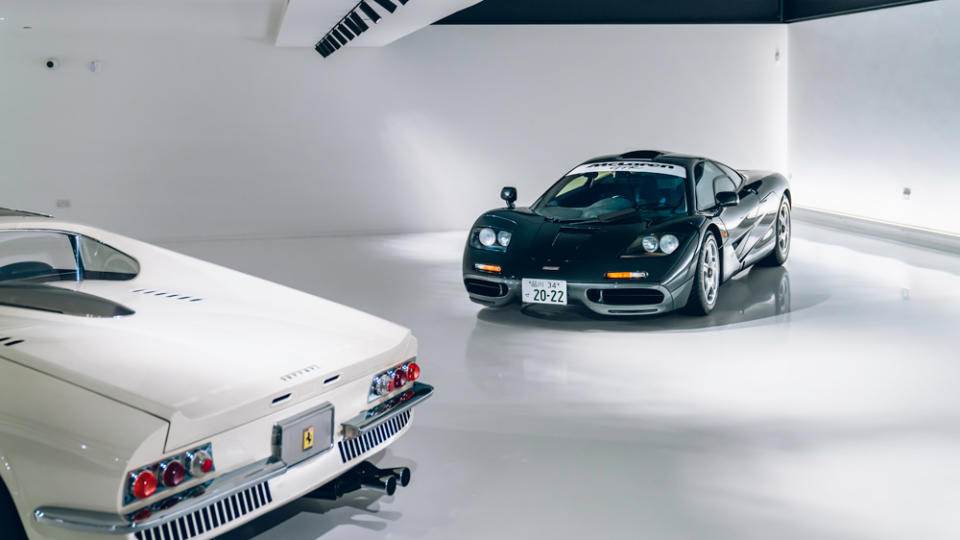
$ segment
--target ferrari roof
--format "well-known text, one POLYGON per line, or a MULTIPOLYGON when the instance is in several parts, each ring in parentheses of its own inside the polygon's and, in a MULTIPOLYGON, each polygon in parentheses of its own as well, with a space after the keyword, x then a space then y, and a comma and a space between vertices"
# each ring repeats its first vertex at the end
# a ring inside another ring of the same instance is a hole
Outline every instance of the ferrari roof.
POLYGON ((0 218, 9 217, 37 217, 52 218, 53 216, 46 214, 35 212, 0 207, 0 218))

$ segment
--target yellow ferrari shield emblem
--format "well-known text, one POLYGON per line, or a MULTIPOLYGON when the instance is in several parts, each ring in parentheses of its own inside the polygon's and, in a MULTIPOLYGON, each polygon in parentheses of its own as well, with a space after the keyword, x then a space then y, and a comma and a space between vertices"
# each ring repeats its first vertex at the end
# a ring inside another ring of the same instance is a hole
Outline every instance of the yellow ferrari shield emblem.
POLYGON ((310 426, 303 430, 302 441, 302 450, 306 451, 312 448, 314 444, 314 427, 310 426))

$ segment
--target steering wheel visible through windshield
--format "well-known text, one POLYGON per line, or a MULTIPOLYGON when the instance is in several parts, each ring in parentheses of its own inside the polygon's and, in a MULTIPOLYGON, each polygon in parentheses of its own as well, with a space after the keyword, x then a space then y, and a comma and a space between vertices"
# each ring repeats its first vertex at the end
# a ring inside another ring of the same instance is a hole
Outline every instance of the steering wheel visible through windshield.
POLYGON ((681 166, 648 162, 613 162, 582 165, 566 175, 550 189, 532 209, 544 217, 565 221, 601 220, 631 215, 648 216, 682 215, 687 213, 686 190, 685 186, 686 170, 681 166))

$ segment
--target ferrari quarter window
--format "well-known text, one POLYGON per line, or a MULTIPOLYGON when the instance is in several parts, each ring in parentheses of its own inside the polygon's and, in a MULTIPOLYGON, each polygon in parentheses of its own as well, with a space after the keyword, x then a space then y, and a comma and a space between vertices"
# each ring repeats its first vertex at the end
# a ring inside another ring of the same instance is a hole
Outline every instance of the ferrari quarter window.
POLYGON ((76 259, 70 239, 66 234, 54 232, 18 231, 0 231, 0 282, 24 280, 39 282, 69 280, 76 279, 77 270, 76 259))
POLYGON ((544 217, 561 221, 586 221, 625 217, 629 215, 683 215, 687 213, 685 185, 686 173, 683 167, 666 164, 654 164, 649 162, 617 163, 591 163, 574 169, 553 186, 533 209, 538 214, 544 217))
POLYGON ((83 279, 120 280, 131 280, 140 272, 139 263, 131 257, 105 244, 84 236, 79 236, 78 243, 83 269, 83 279))

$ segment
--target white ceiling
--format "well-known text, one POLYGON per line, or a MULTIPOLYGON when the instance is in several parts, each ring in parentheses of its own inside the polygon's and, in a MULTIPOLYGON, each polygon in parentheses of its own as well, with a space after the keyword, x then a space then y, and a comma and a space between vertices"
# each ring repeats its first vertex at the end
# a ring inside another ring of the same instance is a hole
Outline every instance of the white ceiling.
MULTIPOLYGON (((360 13, 371 28, 349 43, 348 46, 372 47, 385 46, 438 20, 479 2, 481 0, 410 0, 405 6, 394 0, 398 6, 395 12, 391 14, 371 0, 367 0, 368 4, 381 14, 383 18, 375 25, 361 12, 360 13)), ((353 8, 357 5, 358 0, 289 0, 276 40, 276 45, 283 47, 311 47, 353 8)))

